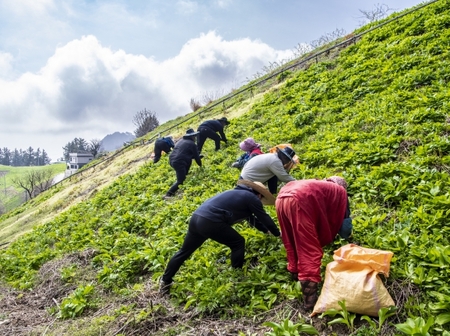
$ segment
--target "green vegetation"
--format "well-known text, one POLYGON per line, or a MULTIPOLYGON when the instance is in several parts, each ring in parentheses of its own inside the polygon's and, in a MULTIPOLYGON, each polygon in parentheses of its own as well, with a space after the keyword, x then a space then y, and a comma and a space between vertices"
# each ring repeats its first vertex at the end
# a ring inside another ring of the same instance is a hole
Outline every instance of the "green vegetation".
POLYGON ((31 171, 38 170, 44 170, 51 169, 54 176, 63 172, 66 170, 66 166, 63 162, 62 164, 57 164, 42 166, 16 167, 0 165, 0 214, 7 212, 18 207, 23 201, 24 190, 16 186, 13 182, 13 180, 25 175, 31 171))
MULTIPOLYGON (((0 254, 1 279, 18 289, 32 289, 37 283, 42 265, 88 249, 96 251, 90 261, 96 273, 92 284, 82 280, 83 267, 64 268, 64 279, 71 279, 79 289, 91 284, 94 292, 130 300, 145 292, 144 284, 150 283, 154 290, 168 260, 178 250, 185 234, 190 215, 204 200, 235 185, 239 172, 229 166, 239 154, 238 143, 251 135, 267 149, 278 143, 292 143, 300 159, 300 165, 291 173, 298 179, 340 174, 348 180, 354 226, 354 238, 363 246, 395 252, 387 285, 398 307, 396 315, 377 323, 377 329, 391 324, 390 334, 449 335, 450 267, 450 173, 450 102, 450 8, 448 0, 434 3, 366 35, 357 43, 345 49, 335 58, 292 73, 272 90, 252 104, 240 103, 226 111, 232 122, 227 131, 229 145, 214 153, 212 141, 205 144, 204 168, 200 169, 194 165, 179 195, 169 202, 162 201, 162 197, 176 177, 165 157, 156 166, 149 162, 133 173, 117 177, 112 184, 18 239, 0 254), (238 114, 235 109, 246 107, 247 113, 238 114)), ((103 313, 102 329, 126 316, 126 328, 145 326, 155 334, 179 334, 198 320, 217 318, 235 320, 250 318, 261 325, 270 318, 273 334, 282 329, 300 328, 304 322, 288 321, 291 316, 269 315, 276 309, 292 310, 290 305, 302 298, 299 285, 288 280, 285 252, 279 239, 264 235, 245 225, 237 224, 237 228, 246 238, 246 260, 243 270, 232 270, 229 264, 216 262, 230 252, 225 246, 208 241, 184 265, 176 276, 169 304, 184 310, 196 318, 182 326, 173 325, 160 331, 168 313, 138 304, 110 319, 111 314, 103 313)), ((75 306, 66 306, 67 317, 78 315, 83 309, 102 311, 102 302, 76 301, 78 293, 65 297, 75 306)), ((376 327, 366 320, 356 322, 351 319, 355 334, 376 327)), ((325 249, 324 266, 331 260, 332 251, 347 242, 339 240, 325 249)), ((205 116, 201 115, 185 123, 194 127, 205 116)), ((214 110, 214 117, 222 115, 223 110, 214 110)), ((275 209, 269 208, 269 213, 275 218, 275 209)))
POLYGON ((337 315, 341 317, 339 317, 334 319, 327 323, 330 325, 340 323, 345 324, 348 328, 351 334, 354 330, 354 322, 356 315, 357 314, 349 313, 346 308, 345 301, 346 300, 343 301, 339 301, 338 303, 341 308, 340 310, 334 309, 330 309, 326 311, 322 314, 322 318, 324 316, 329 316, 334 317, 337 315))

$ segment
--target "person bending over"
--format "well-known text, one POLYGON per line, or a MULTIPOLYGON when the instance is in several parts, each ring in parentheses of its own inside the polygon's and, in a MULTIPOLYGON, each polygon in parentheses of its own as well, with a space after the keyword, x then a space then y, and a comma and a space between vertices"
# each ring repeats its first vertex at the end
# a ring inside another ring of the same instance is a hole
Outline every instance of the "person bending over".
POLYGON ((155 141, 153 162, 156 163, 160 160, 162 152, 168 153, 167 154, 171 152, 172 148, 174 148, 174 142, 172 136, 167 136, 169 137, 163 137, 159 138, 155 141))
POLYGON ((290 175, 288 171, 294 164, 293 160, 295 153, 291 147, 286 147, 281 149, 277 148, 275 153, 270 153, 258 155, 254 157, 245 164, 241 172, 240 178, 256 182, 266 183, 267 182, 269 190, 272 194, 276 194, 277 190, 278 180, 285 182, 295 181, 295 178, 290 175))
POLYGON ((280 232, 277 226, 264 209, 263 205, 273 205, 276 200, 263 184, 240 179, 234 189, 223 192, 205 201, 192 215, 189 222, 188 230, 181 248, 170 260, 160 281, 160 293, 164 295, 169 293, 175 275, 183 264, 208 238, 227 246, 231 249, 231 264, 233 268, 242 268, 244 261, 245 240, 232 226, 233 224, 245 220, 262 232, 269 232, 275 236, 280 236, 280 232))
POLYGON ((217 120, 209 120, 205 121, 199 126, 197 130, 199 134, 198 135, 198 143, 197 145, 199 153, 201 153, 205 141, 209 138, 215 141, 215 149, 217 152, 220 148, 220 141, 227 143, 227 139, 224 131, 224 127, 230 124, 230 123, 226 117, 223 117, 217 120))
POLYGON ((301 284, 305 309, 313 309, 318 299, 318 285, 321 281, 320 267, 323 254, 322 248, 332 242, 338 233, 344 240, 350 237, 352 230, 352 224, 347 193, 347 184, 345 180, 337 175, 321 180, 308 179, 290 182, 281 188, 276 200, 276 211, 282 234, 282 240, 287 253, 287 269, 301 284))
POLYGON ((177 181, 172 185, 166 194, 163 198, 167 199, 174 196, 176 192, 179 188, 179 185, 183 184, 190 169, 193 158, 201 168, 202 164, 195 142, 195 138, 198 133, 192 129, 188 129, 186 133, 180 141, 178 141, 169 157, 169 162, 171 167, 175 170, 176 174, 177 181))

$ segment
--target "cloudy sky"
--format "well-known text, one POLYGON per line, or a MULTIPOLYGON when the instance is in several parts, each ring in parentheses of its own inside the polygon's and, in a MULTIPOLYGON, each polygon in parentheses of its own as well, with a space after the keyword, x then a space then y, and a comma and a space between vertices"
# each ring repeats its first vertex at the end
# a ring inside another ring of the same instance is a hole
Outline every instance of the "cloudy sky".
MULTIPOLYGON (((290 58, 297 45, 310 42, 341 28, 348 34, 360 26, 363 19, 360 10, 372 10, 381 2, 366 0, 109 0, 0 0, 0 148, 45 149, 53 160, 62 156, 62 147, 77 136, 87 140, 100 139, 114 132, 134 132, 133 115, 144 109, 155 111, 161 123, 190 112, 189 102, 191 98, 199 99, 206 94, 215 94, 239 87, 270 63, 290 58)), ((381 3, 396 11, 411 7, 422 2, 418 0, 386 0, 381 3)))

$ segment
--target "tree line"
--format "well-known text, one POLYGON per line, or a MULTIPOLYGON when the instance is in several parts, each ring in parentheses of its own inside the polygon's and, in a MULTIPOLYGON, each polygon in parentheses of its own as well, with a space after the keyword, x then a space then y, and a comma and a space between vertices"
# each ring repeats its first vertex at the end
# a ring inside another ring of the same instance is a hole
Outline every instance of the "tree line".
POLYGON ((62 146, 64 160, 67 161, 69 160, 69 153, 91 153, 95 159, 102 149, 102 145, 101 140, 95 139, 90 140, 89 142, 82 138, 76 138, 71 141, 67 143, 63 148, 62 146))
POLYGON ((49 164, 51 160, 45 150, 38 148, 35 150, 30 146, 27 150, 17 149, 11 150, 6 147, 0 149, 0 164, 4 165, 13 166, 41 166, 49 164))
MULTIPOLYGON (((42 166, 50 164, 51 160, 46 151, 39 148, 35 150, 30 146, 27 150, 17 149, 11 150, 5 147, 0 149, 0 164, 11 166, 42 166)), ((93 139, 88 142, 85 139, 77 137, 62 147, 64 160, 69 161, 69 153, 91 153, 95 158, 102 150, 102 144, 100 139, 93 139)), ((134 131, 136 137, 141 137, 159 126, 159 121, 155 112, 145 109, 136 113, 133 118, 133 122, 136 127, 134 131)))

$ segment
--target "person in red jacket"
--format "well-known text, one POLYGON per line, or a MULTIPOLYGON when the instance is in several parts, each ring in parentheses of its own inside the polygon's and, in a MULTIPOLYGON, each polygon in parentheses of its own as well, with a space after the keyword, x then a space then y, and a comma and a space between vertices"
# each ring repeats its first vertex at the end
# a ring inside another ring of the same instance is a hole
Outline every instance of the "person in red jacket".
POLYGON ((320 270, 323 253, 322 247, 333 242, 337 234, 346 239, 351 235, 352 228, 347 191, 347 182, 342 178, 335 175, 324 180, 313 180, 315 179, 292 181, 281 188, 276 200, 276 211, 282 234, 282 240, 286 250, 288 263, 287 268, 290 273, 301 282, 305 309, 312 309, 318 298, 318 285, 321 280, 320 270))

